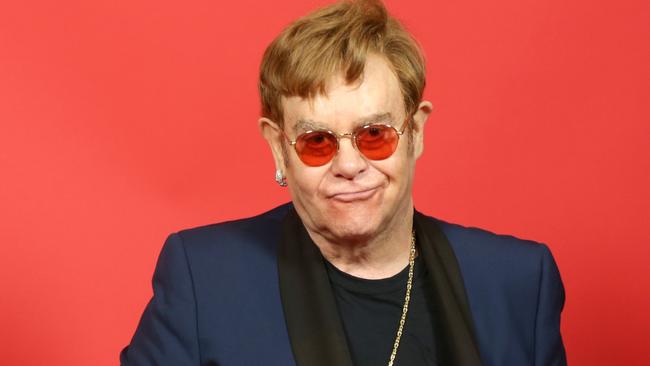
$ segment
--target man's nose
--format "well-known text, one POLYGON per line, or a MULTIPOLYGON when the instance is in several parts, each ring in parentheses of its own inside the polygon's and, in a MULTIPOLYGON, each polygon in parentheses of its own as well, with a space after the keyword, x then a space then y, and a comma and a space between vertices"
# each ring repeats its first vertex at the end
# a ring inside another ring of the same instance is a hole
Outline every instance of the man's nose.
POLYGON ((339 139, 339 146, 338 151, 332 162, 331 170, 337 176, 343 177, 347 179, 352 179, 367 169, 368 165, 367 161, 355 147, 354 148, 352 136, 347 134, 345 135, 341 135, 339 139))

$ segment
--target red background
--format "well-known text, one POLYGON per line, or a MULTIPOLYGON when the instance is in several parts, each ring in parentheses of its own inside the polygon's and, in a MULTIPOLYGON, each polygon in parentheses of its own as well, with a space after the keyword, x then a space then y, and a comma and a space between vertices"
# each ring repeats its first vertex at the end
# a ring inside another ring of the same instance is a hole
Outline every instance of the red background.
MULTIPOLYGON (((259 112, 256 84, 257 67, 266 44, 290 21, 324 2, 320 1, 190 1, 117 0, 3 1, 0 5, 0 354, 3 365, 116 365, 119 350, 128 343, 151 292, 150 279, 162 242, 170 231, 255 214, 288 200, 287 192, 274 184, 272 158, 255 125, 259 112)), ((389 7, 421 41, 428 59, 427 97, 436 108, 427 126, 425 155, 419 162, 414 195, 417 208, 440 218, 549 243, 558 263, 568 292, 562 327, 571 365, 648 365, 650 317, 649 232, 650 186, 650 3, 646 0, 611 1, 561 0, 387 2, 389 7)))

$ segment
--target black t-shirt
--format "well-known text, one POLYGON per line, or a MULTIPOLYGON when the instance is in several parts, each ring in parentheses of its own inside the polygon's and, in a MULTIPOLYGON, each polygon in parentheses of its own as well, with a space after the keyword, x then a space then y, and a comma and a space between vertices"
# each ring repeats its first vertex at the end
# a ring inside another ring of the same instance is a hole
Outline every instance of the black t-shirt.
MULTIPOLYGON (((393 277, 377 280, 369 280, 355 277, 341 271, 326 261, 328 273, 343 324, 354 366, 376 366, 387 365, 395 340, 404 302, 409 266, 393 277)), ((414 276, 407 318, 395 360, 395 366, 406 366, 437 365, 434 332, 434 311, 429 300, 433 295, 432 285, 421 257, 417 257, 415 261, 414 276)))

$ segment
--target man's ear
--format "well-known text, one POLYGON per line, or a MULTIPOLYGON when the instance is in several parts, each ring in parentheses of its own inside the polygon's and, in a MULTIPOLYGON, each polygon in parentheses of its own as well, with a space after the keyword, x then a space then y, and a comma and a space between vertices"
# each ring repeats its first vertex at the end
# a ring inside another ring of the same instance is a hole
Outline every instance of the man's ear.
POLYGON ((423 151, 424 147, 424 127, 427 120, 429 116, 433 109, 432 104, 428 101, 422 101, 418 106, 417 110, 413 116, 413 134, 414 154, 416 159, 420 157, 423 151))
POLYGON ((269 145, 274 158, 276 169, 281 170, 283 174, 286 174, 286 166, 285 155, 283 149, 283 135, 281 127, 278 124, 267 118, 263 117, 257 121, 262 135, 269 145))

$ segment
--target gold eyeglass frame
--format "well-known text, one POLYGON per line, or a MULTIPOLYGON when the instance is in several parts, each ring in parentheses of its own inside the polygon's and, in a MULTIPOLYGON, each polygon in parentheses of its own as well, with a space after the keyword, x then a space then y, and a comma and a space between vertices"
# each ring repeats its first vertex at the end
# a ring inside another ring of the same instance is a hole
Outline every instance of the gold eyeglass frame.
MULTIPOLYGON (((355 129, 351 132, 343 133, 338 133, 330 130, 324 129, 309 130, 301 133, 297 136, 295 140, 291 140, 290 138, 283 129, 281 131, 300 159, 299 153, 296 149, 296 145, 301 136, 316 132, 322 132, 330 134, 336 138, 336 150, 338 154, 340 143, 340 138, 350 138, 355 149, 365 158, 367 158, 358 148, 356 140, 356 135, 361 131, 376 126, 382 126, 391 128, 396 132, 398 140, 396 146, 399 145, 400 138, 404 133, 410 121, 413 119, 412 116, 408 116, 404 121, 401 131, 391 124, 385 123, 372 123, 361 126, 355 129)), ((394 152, 386 158, 391 157, 394 152)), ((333 159, 336 154, 331 158, 333 159)), ((370 160, 376 160, 372 159, 368 158, 370 160)))

